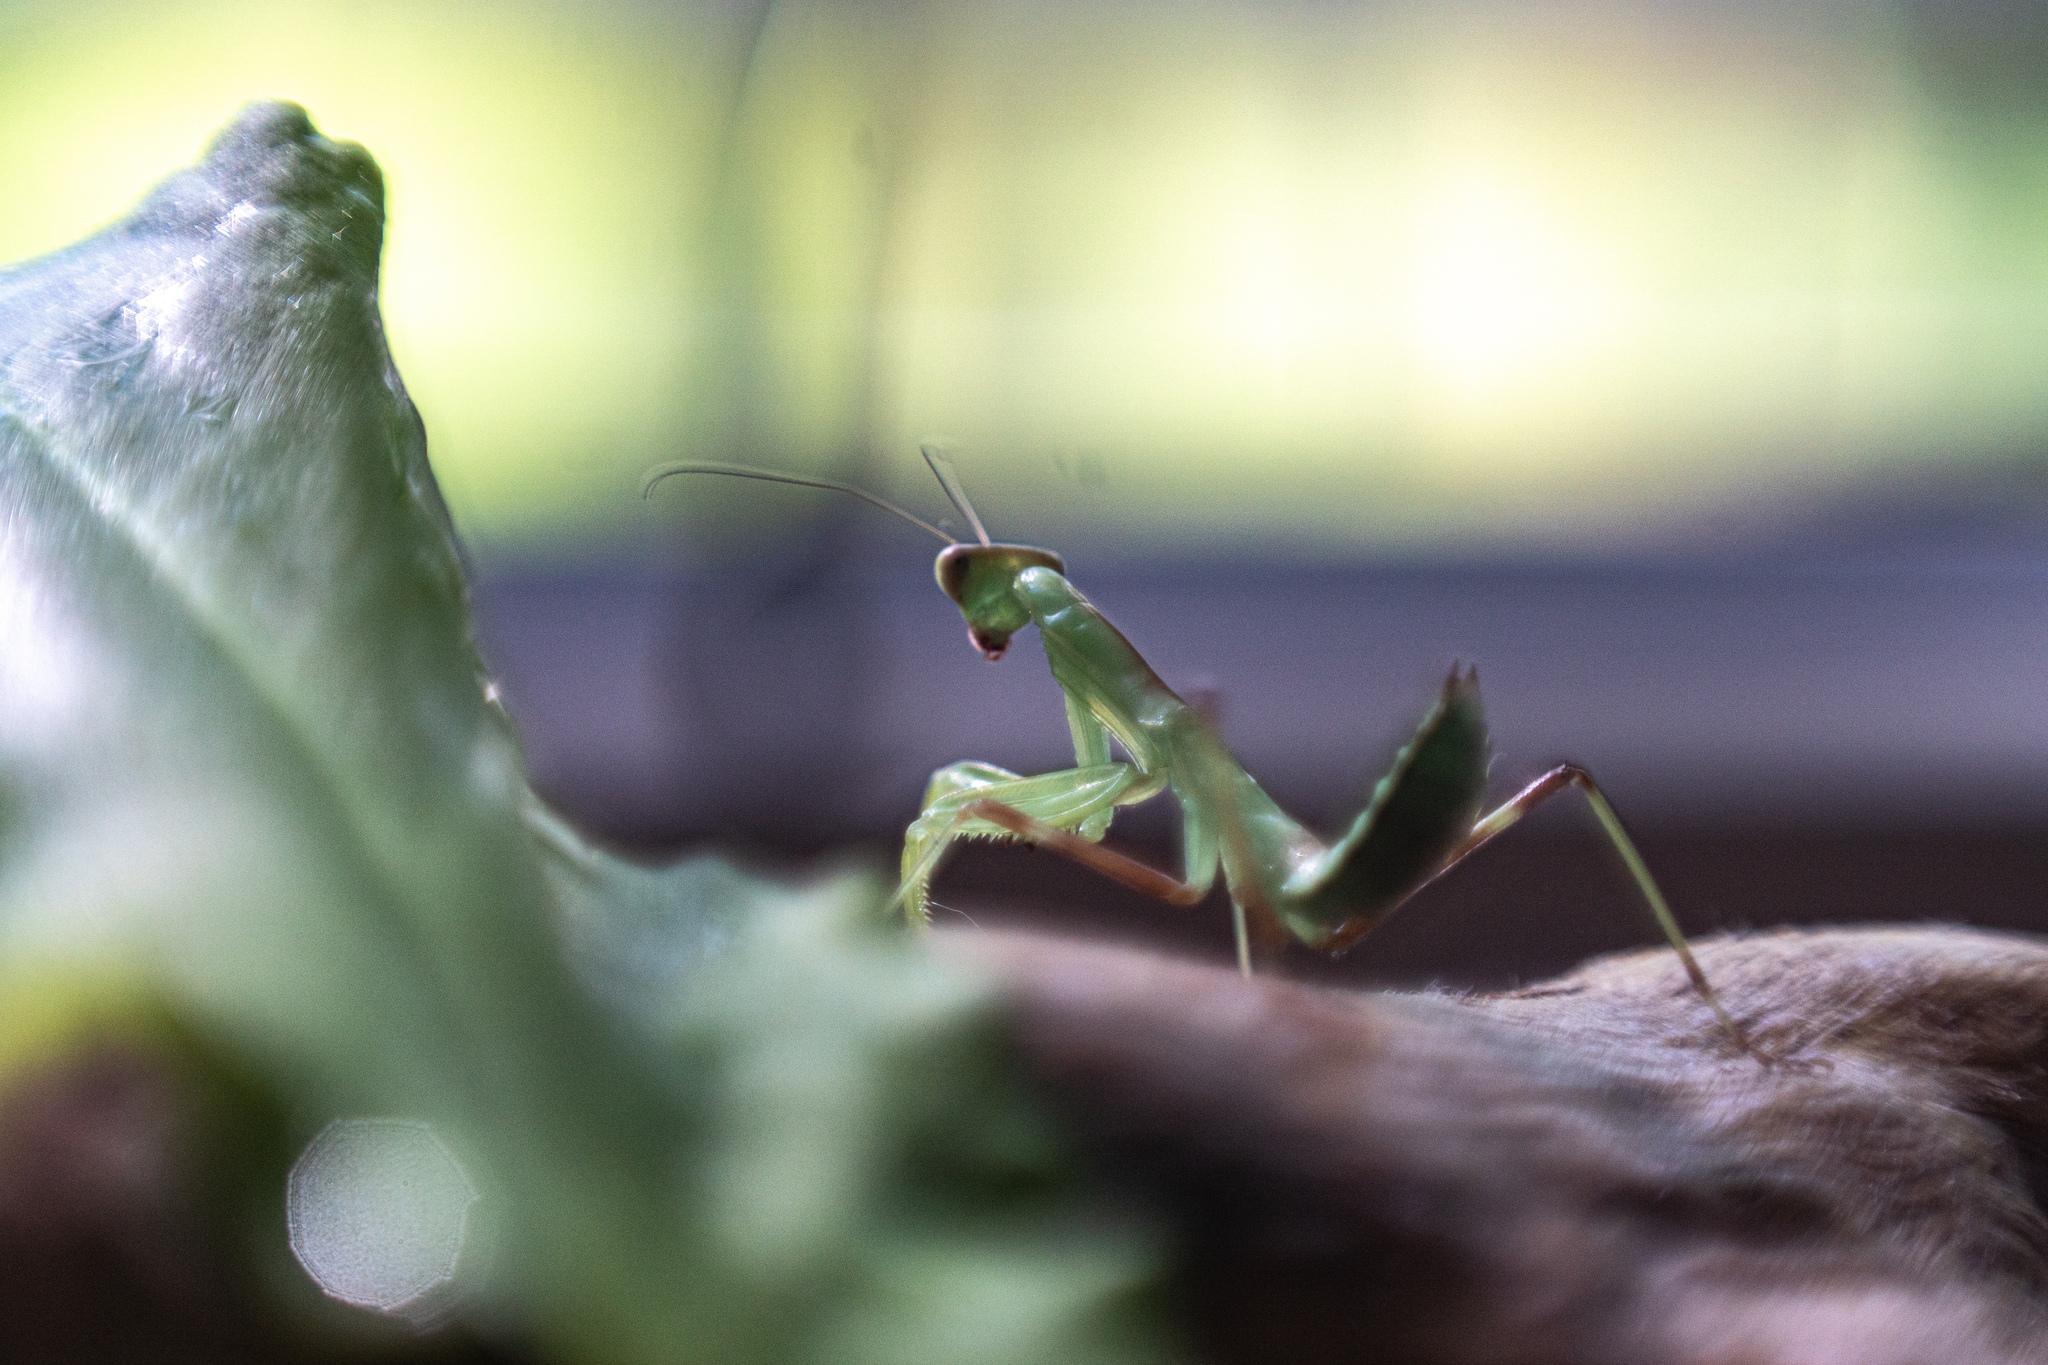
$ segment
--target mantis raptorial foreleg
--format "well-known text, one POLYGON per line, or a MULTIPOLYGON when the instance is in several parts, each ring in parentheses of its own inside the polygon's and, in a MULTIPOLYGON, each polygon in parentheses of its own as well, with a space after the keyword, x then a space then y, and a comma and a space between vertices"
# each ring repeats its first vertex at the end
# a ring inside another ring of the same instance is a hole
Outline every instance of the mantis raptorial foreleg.
POLYGON ((1007 821, 987 818, 986 809, 1006 811, 1031 822, 1034 829, 1050 830, 1080 842, 1101 837, 1115 806, 1151 798, 1165 785, 1162 779, 1141 772, 1130 764, 1102 762, 1027 778, 990 764, 967 761, 935 771, 926 791, 923 811, 906 833, 899 888, 894 899, 915 917, 928 918, 926 891, 932 873, 951 840, 963 837, 1018 837, 1007 821))
POLYGON ((955 818, 962 823, 974 822, 1002 829, 1014 837, 1070 859, 1136 891, 1176 905, 1193 905, 1204 899, 1213 884, 1179 880, 1140 861, 993 799, 981 798, 958 810, 955 818))
POLYGON ((1092 849, 1107 831, 1116 807, 1149 799, 1165 787, 1165 776, 1146 772, 1132 764, 1111 762, 1108 731, 1072 694, 1066 695, 1066 712, 1076 760, 1075 768, 1025 778, 993 764, 971 761, 951 764, 934 772, 926 788, 919 818, 907 829, 901 864, 901 881, 891 906, 900 902, 911 916, 929 921, 927 890, 932 872, 953 838, 1016 838, 1051 846, 1038 832, 1050 832, 1063 842, 1092 849), (1034 834, 1022 833, 1015 822, 1026 822, 1034 834), (1007 812, 998 819, 988 813, 1007 812))
MULTIPOLYGON (((925 811, 906 835, 902 882, 892 900, 925 911, 928 882, 945 847, 956 837, 1011 837, 1063 856, 1135 891, 1181 907, 1200 903, 1213 887, 1226 847, 1240 865, 1252 855, 1230 791, 1211 792, 1211 800, 1184 801, 1184 875, 1179 879, 1136 858, 1102 846, 1095 822, 1119 805, 1134 804, 1157 793, 1159 782, 1105 782, 1101 768, 1083 768, 1026 779, 985 763, 961 763, 936 771, 927 790, 925 811), (1034 809, 1010 803, 1020 797, 1034 809), (1219 831, 1211 811, 1221 815, 1219 831)), ((1262 951, 1278 950, 1286 937, 1267 904, 1246 898, 1257 894, 1254 881, 1241 875, 1230 880, 1237 959, 1242 970, 1250 972, 1254 937, 1262 951)), ((1110 764, 1109 768, 1143 777, 1132 765, 1110 764)))

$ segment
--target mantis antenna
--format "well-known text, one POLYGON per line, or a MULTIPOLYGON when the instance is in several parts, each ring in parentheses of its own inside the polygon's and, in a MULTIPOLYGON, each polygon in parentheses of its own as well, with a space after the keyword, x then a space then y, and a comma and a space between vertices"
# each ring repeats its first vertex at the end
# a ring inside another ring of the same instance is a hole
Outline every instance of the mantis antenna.
POLYGON ((990 545, 991 541, 959 482, 949 453, 943 446, 927 442, 920 446, 922 455, 955 508, 967 521, 984 547, 990 545))
MULTIPOLYGON (((660 482, 672 476, 684 474, 716 474, 816 488, 846 493, 907 521, 950 545, 960 543, 956 538, 893 503, 851 484, 796 475, 744 465, 711 463, 699 464, 684 463, 661 466, 650 472, 643 482, 642 497, 649 497, 660 482)), ((972 523, 985 545, 988 541, 971 510, 964 506, 964 495, 956 495, 941 473, 942 485, 972 523)))

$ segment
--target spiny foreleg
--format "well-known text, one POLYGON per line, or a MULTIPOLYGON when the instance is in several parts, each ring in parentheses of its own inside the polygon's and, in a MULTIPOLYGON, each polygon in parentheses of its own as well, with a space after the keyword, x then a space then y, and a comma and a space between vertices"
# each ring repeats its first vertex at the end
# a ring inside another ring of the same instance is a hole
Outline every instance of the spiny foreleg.
POLYGON ((947 847, 957 838, 1009 839, 1023 837, 1012 823, 988 817, 996 809, 1013 812, 1039 826, 1078 840, 1099 839, 1113 807, 1147 799, 1161 790, 1164 780, 1124 763, 1102 763, 1027 778, 986 763, 963 762, 936 771, 927 787, 923 811, 906 833, 901 863, 901 882, 888 908, 901 904, 911 919, 929 923, 928 885, 947 847))

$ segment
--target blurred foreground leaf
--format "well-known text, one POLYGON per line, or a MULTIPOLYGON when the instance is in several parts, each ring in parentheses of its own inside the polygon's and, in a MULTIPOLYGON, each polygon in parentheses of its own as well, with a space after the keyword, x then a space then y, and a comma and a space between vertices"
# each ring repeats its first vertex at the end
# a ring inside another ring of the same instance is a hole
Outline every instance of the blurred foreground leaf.
MULTIPOLYGON (((574 1359, 631 1361, 1125 1361, 1160 1353, 1140 1295, 1151 1269, 1145 1242, 1081 1209, 1077 1181, 1016 1083, 981 987, 871 924, 874 888, 856 876, 795 888, 760 883, 709 857, 650 872, 587 848, 527 792, 517 739, 479 672, 453 533, 426 461, 422 428, 385 351, 376 304, 382 182, 362 149, 321 139, 294 106, 259 106, 236 120, 195 169, 168 180, 125 221, 69 250, 0 274, 0 1022, 0 1111, 36 1077, 111 1041, 181 1058, 219 1080, 214 1163, 236 1254, 301 1319, 345 1330, 357 1313, 322 1305, 285 1246, 285 1166, 335 1119, 401 1119, 459 1166, 441 1185, 478 1194, 451 1281, 417 1304, 574 1359)), ((374 1275, 380 1239, 407 1235, 393 1226, 344 1227, 374 1275)), ((401 1179, 364 1206, 405 1210, 401 1179)))

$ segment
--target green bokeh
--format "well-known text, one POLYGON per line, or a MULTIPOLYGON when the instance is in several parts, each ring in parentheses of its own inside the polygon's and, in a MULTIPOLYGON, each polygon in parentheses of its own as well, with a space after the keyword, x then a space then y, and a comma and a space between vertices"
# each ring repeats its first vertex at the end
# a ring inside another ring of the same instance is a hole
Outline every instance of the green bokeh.
POLYGON ((948 433, 973 491, 1006 534, 1076 540, 1276 539, 1339 551, 1624 543, 1757 503, 1816 497, 1931 463, 1956 473, 2037 448, 2048 431, 2048 111, 2028 94, 2048 72, 2043 44, 1984 35, 1923 5, 1680 11, 1647 1, 1555 6, 883 3, 632 5, 343 4, 31 5, 0 0, 0 259, 51 248, 112 215, 247 97, 287 95, 378 154, 393 187, 385 310, 460 524, 486 545, 656 532, 675 509, 635 503, 636 475, 660 458, 746 459, 843 472, 921 500, 915 440, 948 433))

